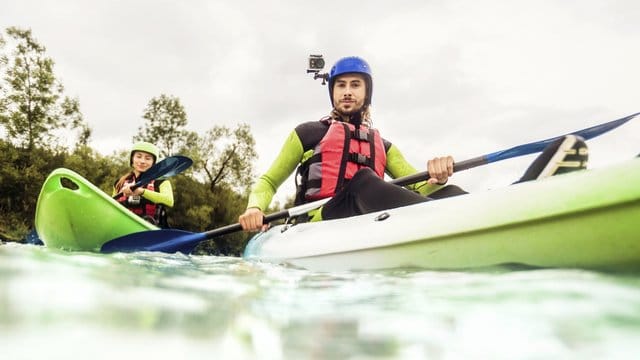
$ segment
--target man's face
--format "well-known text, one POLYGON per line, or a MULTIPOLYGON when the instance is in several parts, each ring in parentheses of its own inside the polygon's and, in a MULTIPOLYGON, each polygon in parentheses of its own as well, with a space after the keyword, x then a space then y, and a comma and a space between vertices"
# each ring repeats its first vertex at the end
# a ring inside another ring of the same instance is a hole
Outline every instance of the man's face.
POLYGON ((364 76, 359 74, 346 74, 338 77, 334 82, 333 95, 333 103, 336 110, 343 115, 350 115, 361 111, 366 97, 366 84, 364 76))

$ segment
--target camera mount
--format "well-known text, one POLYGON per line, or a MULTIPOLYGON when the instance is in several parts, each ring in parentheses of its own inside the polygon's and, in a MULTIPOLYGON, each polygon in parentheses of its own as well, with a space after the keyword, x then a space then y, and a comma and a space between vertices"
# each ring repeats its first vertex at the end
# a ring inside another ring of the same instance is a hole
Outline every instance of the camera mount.
POLYGON ((322 85, 325 85, 329 77, 329 73, 319 73, 325 67, 325 62, 322 55, 309 55, 308 64, 308 69, 306 70, 307 74, 312 73, 314 74, 313 80, 322 79, 322 85))

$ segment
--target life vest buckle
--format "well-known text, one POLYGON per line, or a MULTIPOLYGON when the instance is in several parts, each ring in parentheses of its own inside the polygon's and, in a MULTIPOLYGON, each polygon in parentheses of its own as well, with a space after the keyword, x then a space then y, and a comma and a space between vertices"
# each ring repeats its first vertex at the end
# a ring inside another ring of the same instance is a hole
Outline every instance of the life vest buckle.
POLYGON ((366 129, 355 129, 352 133, 352 138, 354 138, 360 141, 369 141, 369 131, 366 129))
POLYGON ((349 160, 360 165, 369 166, 370 164, 370 158, 362 154, 358 153, 350 153, 349 156, 349 160))

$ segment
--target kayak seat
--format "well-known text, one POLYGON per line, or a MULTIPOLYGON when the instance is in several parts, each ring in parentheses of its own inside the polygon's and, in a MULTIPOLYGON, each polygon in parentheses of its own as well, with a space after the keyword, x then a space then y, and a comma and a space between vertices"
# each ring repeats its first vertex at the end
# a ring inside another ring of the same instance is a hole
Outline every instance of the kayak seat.
POLYGON ((547 146, 528 168, 522 178, 515 183, 517 183, 549 177, 574 171, 586 169, 588 161, 588 148, 583 137, 572 135, 567 135, 560 138, 547 146))

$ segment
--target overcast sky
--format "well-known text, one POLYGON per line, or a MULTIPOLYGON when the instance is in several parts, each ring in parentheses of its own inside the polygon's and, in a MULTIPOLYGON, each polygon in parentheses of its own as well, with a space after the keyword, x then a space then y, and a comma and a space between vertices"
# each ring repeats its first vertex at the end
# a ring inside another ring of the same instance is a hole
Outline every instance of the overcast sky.
MULTIPOLYGON (((374 72, 373 116, 375 125, 416 167, 423 168, 430 157, 451 154, 458 161, 580 129, 640 111, 640 45, 640 1, 591 0, 373 1, 221 1, 169 1, 3 0, 0 9, 0 25, 30 28, 55 62, 55 71, 70 96, 79 98, 85 119, 93 130, 93 147, 106 154, 128 148, 142 121, 142 113, 150 98, 165 94, 179 97, 187 112, 190 130, 204 132, 216 124, 234 127, 239 123, 250 124, 260 156, 256 166, 258 173, 267 169, 288 133, 300 122, 318 119, 330 111, 327 87, 305 74, 308 54, 324 54, 328 68, 340 57, 354 55, 365 57, 374 72)), ((589 142, 592 168, 629 159, 640 152, 640 119, 589 142)), ((534 158, 530 156, 457 173, 453 181, 472 191, 500 187, 517 179, 534 158)), ((292 178, 278 195, 282 198, 293 190, 292 178)))

